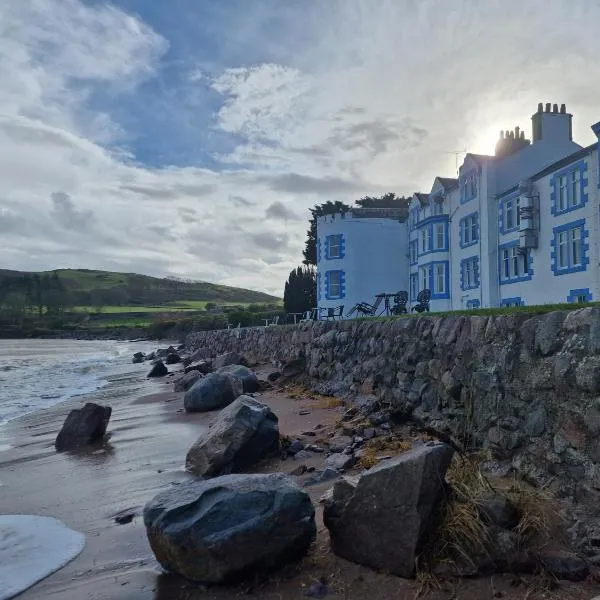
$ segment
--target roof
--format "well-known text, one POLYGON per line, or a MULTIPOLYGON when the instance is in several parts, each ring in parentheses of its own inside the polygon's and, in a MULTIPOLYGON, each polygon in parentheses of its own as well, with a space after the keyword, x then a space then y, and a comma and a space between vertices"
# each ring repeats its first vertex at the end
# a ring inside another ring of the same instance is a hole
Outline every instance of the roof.
POLYGON ((458 187, 458 178, 439 177, 434 178, 440 183, 446 192, 452 191, 458 187))
POLYGON ((429 202, 429 194, 417 192, 416 193, 415 191, 414 196, 418 199, 422 206, 428 204, 429 202))
MULTIPOLYGON (((556 161, 530 177, 526 178, 532 181, 536 181, 557 170, 568 165, 594 151, 598 146, 598 142, 596 142, 587 147, 583 148, 556 161)), ((518 184, 506 190, 497 196, 499 198, 512 193, 517 190, 518 190, 518 184)))

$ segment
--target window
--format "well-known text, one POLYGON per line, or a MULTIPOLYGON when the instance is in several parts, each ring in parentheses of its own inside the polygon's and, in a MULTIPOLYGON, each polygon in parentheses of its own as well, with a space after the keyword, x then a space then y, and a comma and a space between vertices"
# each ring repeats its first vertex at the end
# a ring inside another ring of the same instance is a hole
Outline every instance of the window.
POLYGON ((428 266, 419 268, 420 282, 420 290, 430 289, 430 284, 431 266, 428 266))
POLYGON ((463 176, 460 181, 461 187, 461 202, 463 203, 468 201, 476 197, 477 193, 477 175, 476 171, 471 171, 471 172, 463 176))
POLYGON ((411 264, 415 264, 418 260, 418 240, 414 240, 410 242, 410 262, 411 264))
POLYGON ((583 289, 574 289, 570 290, 567 300, 568 303, 584 303, 592 301, 592 295, 588 287, 583 289))
POLYGON ((424 253, 428 251, 427 238, 427 228, 423 228, 425 229, 421 229, 420 233, 421 243, 421 252, 424 253))
POLYGON ((434 288, 433 292, 436 294, 446 294, 446 265, 443 263, 439 263, 434 266, 435 279, 434 277, 434 288))
POLYGON ((419 281, 418 277, 418 273, 412 273, 410 276, 410 293, 411 301, 412 301, 416 300, 418 293, 419 281))
POLYGON ((515 297, 511 298, 506 298, 501 300, 501 306, 507 307, 511 307, 524 306, 525 302, 520 298, 522 297, 515 297))
POLYGON ((427 250, 431 250, 432 248, 432 244, 433 232, 431 227, 430 226, 425 228, 426 234, 427 246, 427 250))
POLYGON ((479 286, 479 258, 475 256, 461 261, 461 289, 466 290, 476 288, 479 286))
POLYGON ((444 249, 446 245, 445 242, 445 223, 437 223, 434 225, 435 229, 435 249, 444 249))
POLYGON ((459 226, 460 230, 460 247, 466 247, 472 245, 478 242, 479 238, 478 223, 478 213, 474 213, 467 216, 460 220, 459 226))
POLYGON ((512 245, 505 247, 501 247, 500 252, 500 277, 501 283, 508 283, 512 281, 518 281, 532 278, 532 273, 529 268, 529 255, 528 251, 521 251, 516 243, 512 245))
POLYGON ((480 303, 479 299, 472 299, 467 301, 466 305, 467 309, 476 309, 480 308, 480 303))
POLYGON ((584 228, 585 221, 582 220, 554 228, 554 239, 552 243, 554 250, 552 257, 553 261, 552 269, 556 275, 576 271, 585 270, 589 259, 585 256, 588 246, 584 241, 587 236, 587 232, 584 228))
POLYGON ((326 271, 325 277, 326 299, 340 299, 344 297, 345 293, 344 294, 345 277, 344 272, 340 270, 333 271, 326 271))
POLYGON ((320 301, 321 299, 321 274, 317 272, 316 279, 317 297, 317 301, 320 301))
POLYGON ((503 224, 502 233, 506 233, 517 229, 520 225, 520 210, 519 212, 520 200, 518 196, 506 199, 503 203, 503 213, 504 219, 503 224))
POLYGON ((587 201, 587 195, 584 191, 587 181, 587 165, 585 161, 580 162, 554 175, 551 181, 551 190, 552 214, 556 215, 571 211, 584 205, 587 201))
POLYGON ((331 235, 326 237, 326 255, 327 259, 343 258, 343 235, 331 235))
POLYGON ((443 214, 443 202, 434 200, 433 203, 433 215, 439 215, 443 214))

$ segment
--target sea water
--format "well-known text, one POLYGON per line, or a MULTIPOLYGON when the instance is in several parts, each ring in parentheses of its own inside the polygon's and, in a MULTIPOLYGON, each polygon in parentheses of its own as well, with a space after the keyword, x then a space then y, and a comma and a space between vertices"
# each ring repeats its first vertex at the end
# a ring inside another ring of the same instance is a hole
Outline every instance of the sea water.
POLYGON ((139 351, 150 351, 149 344, 130 342, 104 341, 50 340, 28 340, 0 340, 0 425, 18 417, 49 407, 73 397, 92 392, 105 385, 108 376, 126 372, 132 369, 132 353, 139 351))

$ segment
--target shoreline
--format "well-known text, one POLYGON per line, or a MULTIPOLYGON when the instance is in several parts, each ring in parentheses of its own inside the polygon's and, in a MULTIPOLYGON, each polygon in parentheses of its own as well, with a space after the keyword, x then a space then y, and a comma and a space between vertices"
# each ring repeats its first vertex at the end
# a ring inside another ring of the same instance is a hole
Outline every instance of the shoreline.
MULTIPOLYGON (((255 597, 267 600, 289 600, 302 598, 304 589, 317 579, 326 577, 332 590, 328 600, 386 600, 390 598, 413 599, 419 590, 420 581, 403 579, 379 573, 335 557, 330 551, 328 534, 322 522, 322 509, 318 499, 334 482, 329 481, 306 488, 315 504, 318 530, 317 540, 307 556, 300 562, 275 573, 265 582, 253 584, 249 581, 238 587, 205 587, 162 572, 149 547, 141 515, 142 507, 159 491, 193 477, 184 470, 185 453, 218 412, 188 414, 183 411, 182 393, 172 391, 172 377, 155 380, 146 380, 146 368, 112 377, 108 385, 95 393, 65 401, 48 409, 18 418, 0 428, 0 512, 6 514, 34 514, 58 518, 68 527, 86 534, 86 545, 82 553, 66 566, 19 596, 23 600, 42 598, 69 600, 92 598, 99 600, 224 600, 246 596, 251 588, 255 597), (113 409, 106 440, 102 444, 71 453, 56 453, 52 444, 68 412, 87 401, 110 405, 113 409), (113 520, 117 515, 132 512, 135 516, 130 523, 119 525, 113 520)), ((315 440, 326 437, 334 428, 345 408, 321 403, 295 388, 274 389, 256 395, 257 399, 269 405, 278 417, 281 434, 294 438, 306 431, 316 432, 315 440)), ((493 588, 510 600, 524 597, 526 581, 522 577, 516 585, 514 576, 503 574, 493 576, 493 588)), ((543 597, 565 600, 588 600, 594 596, 591 585, 562 582, 555 594, 543 597)), ((452 584, 461 588, 460 597, 467 600, 491 597, 490 578, 482 578, 452 584)), ((257 465, 253 472, 290 472, 300 463, 291 458, 285 460, 275 457, 257 465)), ((448 599, 449 587, 445 585, 421 597, 431 600, 448 599)), ((272 368, 265 365, 255 369, 262 380, 272 368)), ((325 455, 315 455, 311 460, 318 468, 325 455)))

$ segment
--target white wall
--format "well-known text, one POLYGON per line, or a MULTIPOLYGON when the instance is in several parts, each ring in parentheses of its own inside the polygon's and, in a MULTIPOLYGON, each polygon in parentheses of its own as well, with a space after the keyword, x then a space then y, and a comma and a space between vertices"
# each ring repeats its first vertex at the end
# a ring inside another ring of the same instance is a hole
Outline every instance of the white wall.
POLYGON ((342 218, 341 214, 320 217, 317 221, 317 237, 321 246, 320 259, 317 265, 318 280, 320 279, 320 299, 317 304, 319 308, 335 307, 344 304, 344 314, 348 313, 353 306, 359 302, 373 303, 375 294, 383 292, 393 293, 402 290, 408 290, 409 263, 408 258, 408 235, 407 224, 384 218, 354 218, 347 212, 342 218), (325 285, 325 273, 330 270, 342 270, 345 276, 345 291, 343 299, 326 300, 325 285), (340 259, 326 259, 325 244, 327 236, 343 234, 345 245, 345 257, 340 259))

